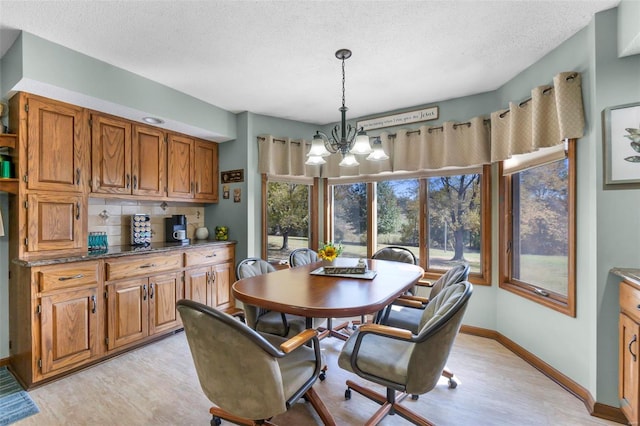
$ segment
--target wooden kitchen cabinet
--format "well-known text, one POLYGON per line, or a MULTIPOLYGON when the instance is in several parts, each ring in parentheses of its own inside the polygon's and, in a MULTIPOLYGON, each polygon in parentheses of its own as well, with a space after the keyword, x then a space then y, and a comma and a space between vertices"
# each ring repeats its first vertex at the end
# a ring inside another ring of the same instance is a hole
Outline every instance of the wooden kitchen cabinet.
POLYGON ((640 287, 629 282, 623 280, 620 286, 620 307, 621 311, 619 317, 619 386, 618 390, 621 408, 631 425, 640 425, 640 371, 638 358, 640 346, 638 340, 640 336, 640 287))
POLYGON ((131 194, 131 140, 132 126, 129 122, 108 116, 93 113, 91 117, 92 171, 92 192, 96 193, 117 194, 131 194))
POLYGON ((140 256, 110 260, 106 261, 107 297, 107 349, 112 350, 139 342, 148 337, 179 328, 181 323, 176 307, 177 301, 183 297, 182 274, 181 270, 182 264, 181 253, 173 253, 168 255, 140 256))
POLYGON ((59 250, 80 250, 86 247, 86 204, 86 197, 80 194, 72 194, 43 192, 28 193, 24 207, 27 211, 28 232, 25 244, 29 252, 39 252, 59 250))
POLYGON ((22 107, 27 113, 27 173, 23 177, 27 182, 28 190, 39 190, 73 192, 81 193, 85 191, 87 182, 89 178, 88 139, 86 132, 86 114, 83 108, 32 95, 20 94, 22 107))
POLYGON ((194 199, 207 202, 218 202, 218 143, 195 140, 195 190, 194 199))
POLYGON ((185 250, 185 298, 197 301, 220 310, 231 312, 235 311, 235 301, 232 295, 231 286, 235 280, 234 262, 234 252, 233 245, 213 248, 185 250))
POLYGON ((38 267, 18 267, 16 273, 22 280, 11 282, 9 291, 12 302, 9 311, 12 367, 28 388, 33 384, 87 364, 98 359, 103 353, 101 342, 104 311, 100 296, 102 292, 101 263, 97 261, 88 261, 38 267))
POLYGON ((168 139, 168 177, 167 196, 171 198, 176 198, 193 199, 195 190, 194 186, 194 146, 195 142, 194 139, 175 134, 169 134, 168 139))
POLYGON ((164 132, 156 128, 136 124, 133 128, 132 155, 132 195, 151 197, 162 197, 166 195, 166 173, 167 163, 166 136, 164 132))

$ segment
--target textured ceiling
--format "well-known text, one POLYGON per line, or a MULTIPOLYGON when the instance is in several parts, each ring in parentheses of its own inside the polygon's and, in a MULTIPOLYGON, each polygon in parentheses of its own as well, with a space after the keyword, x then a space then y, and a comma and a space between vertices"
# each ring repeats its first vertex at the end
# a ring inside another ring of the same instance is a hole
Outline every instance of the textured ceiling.
POLYGON ((346 63, 346 103, 349 108, 348 117, 359 117, 493 90, 504 84, 589 23, 596 12, 618 6, 619 0, 526 1, 113 1, 0 1, 0 56, 4 54, 22 30, 158 82, 232 112, 245 111, 319 124, 338 121, 341 98, 341 68, 333 53, 340 48, 350 48, 354 54, 346 63))

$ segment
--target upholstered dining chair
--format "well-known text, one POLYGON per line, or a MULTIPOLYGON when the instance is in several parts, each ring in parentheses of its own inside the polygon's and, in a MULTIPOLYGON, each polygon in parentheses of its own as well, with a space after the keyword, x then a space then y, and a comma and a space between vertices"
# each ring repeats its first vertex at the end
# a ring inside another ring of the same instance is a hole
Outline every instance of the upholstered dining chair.
MULTIPOLYGON (((408 249, 404 247, 398 246, 388 246, 380 249, 372 255, 372 259, 387 260, 407 263, 417 265, 418 263, 417 259, 413 253, 408 249)), ((409 294, 414 295, 416 294, 416 287, 415 285, 409 290, 409 294)))
MULTIPOLYGON (((293 336, 303 331, 306 327, 306 321, 304 317, 269 310, 256 306, 244 304, 244 312, 246 324, 250 327, 257 331, 282 336, 293 336)), ((275 268, 268 262, 263 259, 255 257, 250 257, 239 262, 236 267, 236 278, 241 279, 256 276, 268 273, 275 272, 275 268)))
MULTIPOLYGON (((409 303, 403 306, 402 300, 407 299, 404 295, 385 311, 384 316, 380 322, 388 326, 410 330, 414 334, 418 333, 423 311, 431 299, 435 298, 443 289, 453 284, 468 280, 470 265, 466 262, 455 265, 451 268, 433 283, 429 298, 415 297, 409 297, 409 303), (420 301, 417 305, 413 302, 420 301)), ((445 366, 443 370, 442 375, 447 378, 449 387, 453 389, 457 387, 459 380, 450 369, 445 366)))
MULTIPOLYGON (((290 253, 289 260, 289 264, 292 268, 317 262, 321 260, 316 251, 308 248, 299 248, 294 250, 290 253)), ((335 328, 333 327, 332 318, 326 318, 327 328, 323 327, 325 319, 314 318, 313 322, 313 326, 320 332, 319 339, 322 339, 330 335, 330 330, 337 332, 342 329, 346 328, 348 326, 348 322, 342 323, 335 328)))
POLYGON ((313 250, 308 248, 297 248, 290 252, 289 259, 289 263, 290 267, 295 267, 312 263, 317 262, 320 260, 317 253, 313 250))
POLYGON ((321 372, 321 357, 316 330, 306 330, 289 340, 273 335, 259 333, 225 313, 194 301, 183 299, 176 304, 184 325, 185 333, 201 387, 207 398, 216 405, 209 410, 212 415, 211 425, 221 425, 221 419, 244 425, 271 424, 268 419, 287 410, 302 397, 310 402, 325 424, 336 425, 326 407, 312 387, 321 372))
POLYGON ((339 366, 369 381, 387 387, 386 395, 380 394, 350 380, 346 381, 345 399, 350 399, 352 389, 382 406, 366 424, 377 424, 387 415, 397 414, 414 424, 423 425, 432 425, 428 420, 399 403, 409 394, 418 395, 426 393, 433 389, 437 384, 459 330, 465 310, 473 289, 471 283, 465 282, 454 284, 442 290, 423 310, 417 334, 407 330, 376 324, 365 324, 354 333, 344 345, 338 359, 339 366))

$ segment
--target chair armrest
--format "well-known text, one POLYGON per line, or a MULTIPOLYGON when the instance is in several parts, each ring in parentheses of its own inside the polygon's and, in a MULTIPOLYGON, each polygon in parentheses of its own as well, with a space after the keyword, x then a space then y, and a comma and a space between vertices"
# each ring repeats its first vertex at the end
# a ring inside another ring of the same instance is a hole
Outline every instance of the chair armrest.
POLYGON ((313 329, 306 329, 301 332, 295 336, 280 344, 280 350, 285 353, 289 353, 306 343, 318 335, 317 331, 313 329))
POLYGON ((433 287, 433 282, 429 281, 425 279, 420 279, 416 284, 416 286, 429 287, 433 287))
POLYGON ((378 324, 364 324, 359 327, 359 333, 362 334, 372 333, 374 334, 396 338, 404 340, 410 340, 414 336, 410 330, 378 324))
POLYGON ((400 295, 394 302, 394 304, 418 308, 422 309, 428 304, 430 299, 426 297, 409 295, 400 295))

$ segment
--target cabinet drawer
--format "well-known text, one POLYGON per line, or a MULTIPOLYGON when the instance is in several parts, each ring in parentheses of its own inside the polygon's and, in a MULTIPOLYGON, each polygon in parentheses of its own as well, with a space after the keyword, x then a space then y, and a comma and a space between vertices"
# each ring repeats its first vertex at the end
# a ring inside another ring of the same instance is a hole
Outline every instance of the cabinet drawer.
POLYGON ((98 262, 82 262, 63 265, 59 265, 52 267, 41 268, 37 273, 37 278, 39 285, 39 290, 42 292, 66 288, 75 287, 98 282, 99 276, 98 262))
POLYGON ((161 255, 148 255, 140 257, 122 259, 118 259, 106 262, 106 280, 110 281, 139 276, 146 276, 153 275, 160 272, 176 270, 182 268, 182 255, 179 253, 173 253, 161 255))
POLYGON ((620 309, 624 312, 637 322, 640 322, 640 291, 631 285, 623 281, 620 286, 620 309))
POLYGON ((185 267, 197 266, 207 264, 217 263, 227 261, 233 258, 234 250, 232 246, 226 246, 222 247, 216 247, 188 250, 185 253, 185 267))

